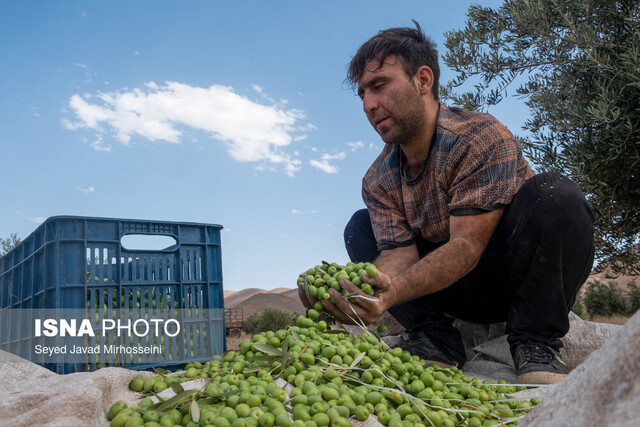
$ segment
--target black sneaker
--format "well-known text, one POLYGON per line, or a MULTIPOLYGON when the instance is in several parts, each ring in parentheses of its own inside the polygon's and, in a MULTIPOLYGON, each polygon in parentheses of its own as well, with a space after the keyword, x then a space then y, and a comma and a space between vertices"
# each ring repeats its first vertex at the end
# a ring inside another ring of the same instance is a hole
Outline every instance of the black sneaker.
POLYGON ((409 335, 409 339, 397 346, 414 355, 416 355, 428 363, 437 365, 445 368, 454 366, 461 367, 466 361, 466 357, 453 350, 449 349, 437 341, 425 335, 424 332, 420 331, 409 335))
POLYGON ((559 382, 566 377, 568 373, 568 369, 565 363, 563 362, 559 352, 537 341, 527 340, 516 345, 512 353, 514 362, 518 377, 518 383, 523 384, 554 384, 559 382))

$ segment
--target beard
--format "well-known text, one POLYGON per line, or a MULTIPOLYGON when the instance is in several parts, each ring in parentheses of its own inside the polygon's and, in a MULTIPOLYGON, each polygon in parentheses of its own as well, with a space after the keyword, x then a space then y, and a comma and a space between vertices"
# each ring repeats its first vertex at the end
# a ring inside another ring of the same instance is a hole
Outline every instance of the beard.
POLYGON ((376 130, 385 143, 402 145, 410 142, 425 131, 426 127, 426 108, 419 92, 412 82, 408 82, 407 89, 393 98, 387 110, 392 122, 389 126, 383 126, 376 130))

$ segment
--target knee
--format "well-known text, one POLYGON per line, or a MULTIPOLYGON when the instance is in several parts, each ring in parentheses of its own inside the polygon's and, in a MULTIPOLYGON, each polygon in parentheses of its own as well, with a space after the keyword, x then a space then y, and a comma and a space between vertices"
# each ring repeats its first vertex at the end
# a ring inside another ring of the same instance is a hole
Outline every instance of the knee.
POLYGON ((378 255, 377 246, 371 223, 369 214, 366 208, 355 212, 347 224, 344 231, 344 237, 345 247, 351 261, 356 262, 372 262, 378 255))
POLYGON ((371 229, 371 222, 368 210, 366 209, 360 209, 354 213, 350 219, 345 227, 344 231, 344 235, 345 243, 349 241, 353 237, 362 234, 363 230, 371 229))
POLYGON ((535 195, 532 209, 549 224, 553 224, 557 227, 574 227, 579 224, 586 228, 592 228, 594 220, 593 214, 581 189, 570 179, 560 174, 546 172, 534 176, 523 185, 523 190, 531 192, 535 195))

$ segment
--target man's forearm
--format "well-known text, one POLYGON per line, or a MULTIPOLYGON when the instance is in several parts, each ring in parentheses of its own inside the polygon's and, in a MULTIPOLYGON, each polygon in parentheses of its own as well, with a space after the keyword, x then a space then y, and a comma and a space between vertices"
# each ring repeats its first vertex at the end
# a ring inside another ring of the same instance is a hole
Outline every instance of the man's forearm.
POLYGON ((479 256, 469 244, 468 242, 462 239, 457 239, 448 242, 402 271, 392 276, 392 282, 397 290, 396 300, 393 305, 403 303, 419 297, 433 293, 445 288, 457 281, 473 269, 478 262, 479 256))
POLYGON ((389 250, 382 251, 374 263, 378 269, 392 278, 406 270, 420 260, 417 249, 415 245, 405 247, 399 247, 389 250))

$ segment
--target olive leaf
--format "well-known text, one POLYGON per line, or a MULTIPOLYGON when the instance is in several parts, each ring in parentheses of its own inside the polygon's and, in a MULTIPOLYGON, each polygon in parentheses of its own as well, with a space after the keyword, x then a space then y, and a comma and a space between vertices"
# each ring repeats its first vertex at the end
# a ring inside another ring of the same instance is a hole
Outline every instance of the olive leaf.
POLYGON ((272 363, 272 362, 281 360, 281 356, 260 355, 256 356, 255 356, 250 359, 251 362, 264 363, 272 363))
POLYGON ((215 397, 209 397, 197 400, 199 406, 210 405, 218 403, 221 401, 220 396, 219 398, 217 394, 215 397))
POLYGON ((342 334, 349 334, 349 332, 343 329, 333 329, 325 331, 324 332, 324 333, 333 335, 342 334))
MULTIPOLYGON (((214 394, 209 395, 209 397, 203 399, 199 399, 198 401, 200 405, 212 403, 222 400, 222 398, 231 396, 239 394, 242 390, 238 389, 234 390, 232 390, 220 393, 214 394)), ((206 391, 205 393, 201 395, 207 395, 206 391)))
POLYGON ((193 422, 198 423, 200 419, 200 410, 198 404, 194 398, 191 402, 190 407, 190 412, 193 422))
POLYGON ((358 365, 362 359, 366 356, 366 352, 362 352, 354 359, 350 366, 350 367, 354 367, 358 365))
POLYGON ((304 277, 303 288, 304 292, 307 296, 310 295, 309 288, 309 283, 306 274, 304 274, 303 277, 304 277))
POLYGON ((171 398, 165 401, 159 402, 155 404, 150 407, 159 411, 163 411, 170 408, 174 408, 180 404, 185 402, 190 399, 193 394, 197 392, 197 390, 187 390, 177 394, 171 398))
POLYGON ((297 332, 295 330, 291 329, 289 329, 293 337, 296 341, 301 341, 301 339, 297 332))
POLYGON ((262 343, 257 343, 253 345, 255 346, 255 348, 263 353, 269 354, 277 356, 283 356, 283 352, 280 350, 269 345, 262 343))
POLYGON ((290 360, 290 353, 288 350, 288 341, 284 341, 282 344, 282 352, 283 354, 281 360, 281 373, 283 373, 285 369, 288 365, 290 360))
POLYGON ((159 375, 166 378, 167 374, 171 374, 171 371, 165 370, 167 369, 159 368, 155 368, 154 366, 153 370, 159 375))
POLYGON ((177 394, 181 393, 185 391, 181 384, 176 382, 171 384, 171 389, 177 394))
POLYGON ((290 358, 290 353, 288 350, 288 343, 289 342, 285 341, 282 344, 282 360, 281 358, 282 369, 284 370, 288 363, 290 358))

